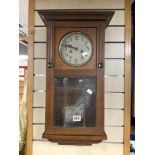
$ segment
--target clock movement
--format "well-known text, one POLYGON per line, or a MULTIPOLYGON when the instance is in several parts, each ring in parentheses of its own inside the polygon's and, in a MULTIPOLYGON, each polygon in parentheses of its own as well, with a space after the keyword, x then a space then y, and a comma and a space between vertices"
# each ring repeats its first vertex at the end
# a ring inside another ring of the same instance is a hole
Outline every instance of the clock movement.
POLYGON ((56 142, 60 144, 91 145, 93 143, 98 143, 107 138, 104 128, 104 45, 105 29, 110 21, 114 13, 113 11, 95 10, 40 10, 39 13, 47 28, 47 58, 46 95, 45 131, 43 134, 43 138, 47 138, 49 141, 56 142))

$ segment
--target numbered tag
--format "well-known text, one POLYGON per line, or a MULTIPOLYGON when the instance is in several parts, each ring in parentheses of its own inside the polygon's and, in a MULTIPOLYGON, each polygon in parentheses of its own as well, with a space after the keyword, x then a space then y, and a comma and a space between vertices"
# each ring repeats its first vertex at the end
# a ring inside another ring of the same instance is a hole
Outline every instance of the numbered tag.
POLYGON ((81 121, 81 115, 73 115, 73 120, 74 122, 81 121))

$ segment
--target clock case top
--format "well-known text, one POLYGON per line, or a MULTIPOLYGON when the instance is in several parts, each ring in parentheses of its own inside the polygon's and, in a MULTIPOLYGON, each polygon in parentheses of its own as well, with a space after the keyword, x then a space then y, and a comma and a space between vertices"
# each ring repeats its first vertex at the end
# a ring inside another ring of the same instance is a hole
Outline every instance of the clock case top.
POLYGON ((108 26, 108 25, 114 14, 114 11, 107 11, 100 9, 57 9, 53 10, 40 10, 38 11, 40 16, 45 24, 46 26, 48 23, 48 21, 61 20, 75 20, 73 21, 80 20, 93 20, 104 21, 105 23, 105 27, 108 26))
POLYGON ((104 83, 103 79, 104 75, 104 43, 105 29, 109 23, 115 11, 95 10, 77 10, 42 10, 38 11, 47 28, 47 79, 46 84, 47 88, 46 101, 45 130, 43 137, 53 142, 57 142, 61 144, 69 144, 84 145, 101 142, 103 140, 108 139, 104 131, 104 103, 103 105, 104 99, 104 83), (96 121, 96 127, 94 128, 63 128, 55 128, 53 125, 53 105, 51 105, 51 100, 55 101, 52 96, 54 91, 54 83, 51 81, 54 81, 54 75, 61 76, 63 75, 68 76, 95 76, 97 77, 97 92, 101 92, 97 94, 96 121), (67 65, 66 66, 67 68, 63 67, 65 66, 61 60, 55 61, 55 56, 59 59, 56 50, 57 52, 58 43, 54 42, 54 38, 59 40, 65 33, 71 31, 81 31, 91 36, 91 39, 93 39, 93 46, 95 54, 93 54, 92 60, 79 68, 67 65), (60 37, 56 38, 54 34, 56 30, 56 27, 63 29, 60 37))

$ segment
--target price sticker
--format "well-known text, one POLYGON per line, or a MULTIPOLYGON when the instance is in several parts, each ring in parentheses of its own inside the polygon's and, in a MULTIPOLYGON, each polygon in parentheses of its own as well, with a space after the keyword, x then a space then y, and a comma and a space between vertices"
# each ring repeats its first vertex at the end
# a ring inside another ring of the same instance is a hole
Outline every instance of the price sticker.
POLYGON ((81 115, 73 115, 73 120, 74 122, 81 121, 81 115))

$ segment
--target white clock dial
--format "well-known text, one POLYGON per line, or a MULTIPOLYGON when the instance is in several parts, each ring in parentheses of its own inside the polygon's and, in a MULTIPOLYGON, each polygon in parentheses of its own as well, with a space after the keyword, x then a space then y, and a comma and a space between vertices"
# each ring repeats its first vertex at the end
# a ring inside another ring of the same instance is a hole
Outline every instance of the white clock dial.
POLYGON ((59 48, 60 55, 64 62, 70 65, 75 66, 80 66, 86 64, 91 58, 93 53, 92 48, 92 43, 88 36, 83 33, 79 32, 72 32, 63 37, 60 43, 59 48))

